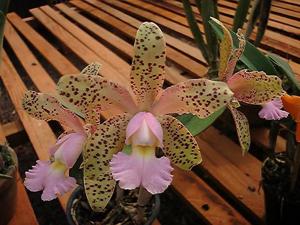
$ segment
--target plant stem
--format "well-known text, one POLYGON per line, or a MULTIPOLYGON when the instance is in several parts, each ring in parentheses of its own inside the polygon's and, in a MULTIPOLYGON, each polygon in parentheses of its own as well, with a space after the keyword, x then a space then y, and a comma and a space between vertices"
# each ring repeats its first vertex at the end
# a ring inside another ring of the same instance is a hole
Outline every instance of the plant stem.
POLYGON ((118 204, 122 199, 124 194, 124 190, 120 188, 120 187, 117 183, 116 188, 116 200, 118 204))
POLYGON ((300 145, 298 142, 296 148, 296 149, 293 160, 291 175, 291 182, 290 191, 292 192, 294 191, 297 184, 299 174, 300 164, 300 145))
POLYGON ((151 199, 152 195, 146 189, 142 187, 140 187, 139 192, 137 204, 137 216, 136 220, 138 224, 142 224, 144 223, 145 211, 145 207, 151 199))
POLYGON ((269 136, 269 144, 271 152, 274 153, 275 151, 275 150, 277 139, 279 132, 280 126, 278 122, 274 121, 272 121, 271 124, 269 136))
POLYGON ((192 33, 194 37, 196 43, 206 61, 209 63, 209 56, 207 47, 205 42, 202 36, 202 34, 199 28, 190 4, 189 0, 183 0, 183 4, 186 16, 192 33))

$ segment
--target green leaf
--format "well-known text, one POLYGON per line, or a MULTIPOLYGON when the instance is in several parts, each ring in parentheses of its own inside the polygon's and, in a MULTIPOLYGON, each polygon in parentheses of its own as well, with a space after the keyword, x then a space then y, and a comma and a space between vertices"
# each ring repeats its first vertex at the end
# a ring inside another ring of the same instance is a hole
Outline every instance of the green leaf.
POLYGON ((198 26, 197 21, 196 19, 190 3, 189 0, 182 0, 187 20, 190 27, 190 29, 194 37, 195 42, 197 45, 206 61, 209 62, 209 55, 206 43, 205 42, 201 32, 198 26))
POLYGON ((234 19, 233 27, 233 31, 236 32, 237 32, 238 29, 243 27, 244 21, 245 23, 246 18, 250 5, 251 0, 240 0, 238 3, 238 7, 237 7, 234 19))
MULTIPOLYGON (((246 44, 244 52, 241 57, 240 60, 242 62, 246 65, 249 70, 256 71, 263 71, 268 74, 276 75, 277 73, 276 69, 268 58, 252 44, 251 43, 247 41, 246 44)), ((219 25, 214 21, 211 19, 209 22, 217 36, 219 40, 222 40, 223 36, 223 31, 220 25, 219 25)), ((230 31, 233 40, 233 44, 235 48, 238 48, 239 41, 237 36, 234 32, 230 31)))
POLYGON ((277 55, 272 53, 268 53, 267 56, 276 67, 280 74, 281 74, 287 77, 288 79, 294 87, 294 88, 297 93, 295 94, 300 94, 300 86, 299 82, 296 78, 295 75, 287 61, 284 60, 284 59, 277 55))
POLYGON ((195 136, 197 135, 209 127, 225 110, 226 108, 224 105, 224 107, 215 112, 208 117, 204 119, 200 119, 200 118, 191 114, 186 114, 176 117, 180 122, 184 124, 186 128, 190 131, 193 136, 195 136))

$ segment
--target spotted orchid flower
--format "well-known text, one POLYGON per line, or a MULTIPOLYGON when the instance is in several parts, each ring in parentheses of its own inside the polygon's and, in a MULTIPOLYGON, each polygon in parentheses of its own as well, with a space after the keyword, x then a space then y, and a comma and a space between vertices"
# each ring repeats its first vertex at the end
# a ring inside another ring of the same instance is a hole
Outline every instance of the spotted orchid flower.
POLYGON ((281 99, 285 110, 290 113, 291 117, 293 118, 296 123, 296 141, 299 142, 300 142, 300 97, 298 96, 296 96, 284 95, 281 99))
POLYGON ((283 118, 287 118, 289 114, 289 113, 283 110, 280 110, 283 108, 283 104, 280 98, 278 98, 263 105, 262 104, 262 108, 259 112, 259 117, 268 120, 279 120, 283 118))
POLYGON ((188 130, 175 118, 167 114, 174 114, 192 113, 203 119, 230 102, 232 93, 224 82, 212 81, 205 79, 197 79, 186 81, 162 90, 164 80, 165 58, 165 41, 161 30, 153 23, 146 22, 141 25, 137 33, 134 46, 134 54, 130 77, 130 88, 126 88, 103 78, 94 76, 65 76, 58 82, 58 92, 65 105, 71 108, 76 108, 88 118, 91 111, 86 108, 99 112, 110 110, 111 117, 97 126, 96 130, 87 141, 84 152, 84 180, 86 195, 93 210, 100 211, 104 209, 112 195, 117 181, 123 189, 132 189, 142 186, 149 192, 154 194, 163 192, 170 184, 172 180, 170 161, 175 165, 183 169, 188 170, 201 162, 201 157, 197 143, 188 130), (121 152, 126 144, 131 146, 131 153, 121 152), (160 157, 156 154, 158 149, 163 150, 164 156, 160 157))
POLYGON ((250 146, 250 134, 248 121, 244 114, 236 109, 240 106, 239 102, 255 105, 265 105, 271 101, 281 97, 285 93, 281 86, 281 80, 277 76, 267 75, 262 71, 255 71, 241 70, 235 73, 234 72, 235 67, 244 50, 246 42, 240 29, 237 34, 239 41, 239 46, 237 49, 233 49, 233 41, 229 31, 221 22, 214 18, 211 18, 222 27, 224 35, 220 45, 220 62, 218 75, 220 80, 226 82, 231 90, 235 94, 231 102, 228 106, 228 108, 231 112, 235 123, 239 140, 243 153, 247 152, 250 146))
MULTIPOLYGON (((27 189, 34 192, 43 191, 41 198, 45 201, 49 201, 55 199, 58 195, 62 195, 75 187, 76 183, 75 179, 67 175, 67 170, 73 166, 82 152, 83 145, 87 137, 87 130, 91 130, 91 126, 84 126, 78 116, 69 110, 63 107, 60 103, 54 96, 47 94, 39 93, 32 91, 27 91, 23 99, 23 108, 28 114, 37 119, 46 121, 55 120, 59 122, 69 130, 60 136, 54 146, 50 147, 49 151, 51 158, 50 160, 38 160, 36 165, 26 173, 26 177, 24 183, 27 189)), ((92 74, 99 70, 99 64, 94 63, 86 67, 82 72, 82 74, 92 74)))

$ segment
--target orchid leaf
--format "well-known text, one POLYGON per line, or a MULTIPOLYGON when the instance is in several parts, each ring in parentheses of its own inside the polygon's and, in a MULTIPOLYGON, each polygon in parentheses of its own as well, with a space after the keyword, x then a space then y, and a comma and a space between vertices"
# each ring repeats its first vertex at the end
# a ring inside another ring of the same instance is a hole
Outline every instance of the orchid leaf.
POLYGON ((233 27, 233 31, 236 33, 239 28, 242 28, 247 16, 250 5, 251 0, 241 0, 237 2, 239 3, 238 4, 234 18, 233 27))
MULTIPOLYGON (((241 57, 240 60, 246 65, 249 70, 256 71, 263 71, 267 74, 277 74, 277 72, 275 68, 269 59, 252 44, 248 41, 247 40, 244 52, 241 57)), ((211 25, 219 40, 223 40, 223 31, 221 26, 215 21, 211 19, 209 22, 211 25)), ((239 44, 238 36, 234 33, 235 32, 230 31, 233 41, 234 48, 238 48, 239 44)))
POLYGON ((268 53, 267 55, 268 57, 272 62, 275 66, 279 72, 279 74, 282 74, 287 77, 296 90, 297 94, 300 94, 300 84, 298 80, 296 78, 294 73, 288 63, 284 59, 277 55, 272 53, 268 53))
POLYGON ((191 31, 193 35, 195 42, 197 45, 206 61, 209 62, 209 55, 206 43, 205 42, 201 32, 198 26, 197 21, 196 19, 190 3, 189 0, 184 0, 182 1, 186 16, 191 31))
POLYGON ((198 117, 191 114, 187 114, 178 116, 177 118, 180 122, 184 124, 185 126, 190 132, 194 137, 209 127, 225 110, 227 108, 224 106, 217 111, 210 115, 209 117, 202 119, 198 117))

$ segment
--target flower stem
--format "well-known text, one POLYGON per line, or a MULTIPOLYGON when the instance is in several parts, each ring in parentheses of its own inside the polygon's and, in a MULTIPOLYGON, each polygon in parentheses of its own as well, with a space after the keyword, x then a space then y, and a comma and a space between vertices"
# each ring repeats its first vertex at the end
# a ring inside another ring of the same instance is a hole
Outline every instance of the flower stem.
POLYGON ((137 224, 144 224, 145 212, 145 207, 151 199, 152 195, 146 189, 142 187, 140 187, 139 192, 137 203, 137 215, 136 220, 137 224))

